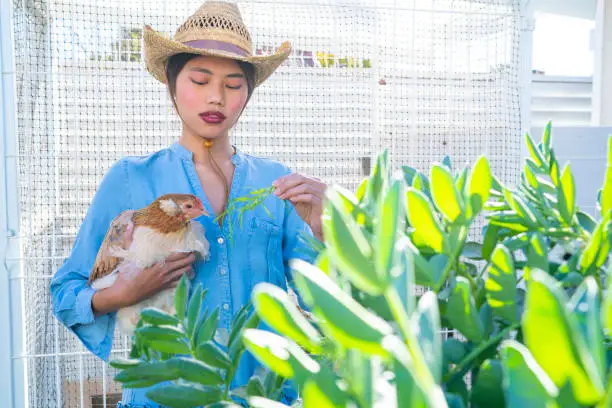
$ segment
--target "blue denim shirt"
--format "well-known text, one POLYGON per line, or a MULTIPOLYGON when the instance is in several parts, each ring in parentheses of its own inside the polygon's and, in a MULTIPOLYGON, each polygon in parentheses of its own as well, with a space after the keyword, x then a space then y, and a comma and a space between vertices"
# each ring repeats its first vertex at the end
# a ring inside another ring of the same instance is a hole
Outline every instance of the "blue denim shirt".
MULTIPOLYGON (((315 256, 299 237, 301 233, 311 234, 310 228, 299 216, 291 204, 272 195, 263 202, 270 213, 260 206, 244 213, 241 228, 237 215, 224 221, 222 226, 215 222, 213 212, 202 188, 189 150, 175 141, 170 147, 146 156, 124 158, 113 165, 102 180, 80 229, 70 255, 55 274, 51 282, 52 303, 55 316, 79 338, 88 350, 104 360, 108 360, 112 345, 115 322, 115 313, 95 317, 92 311, 91 300, 95 290, 86 284, 101 243, 112 220, 124 210, 143 208, 161 195, 171 193, 190 193, 200 198, 210 216, 195 219, 203 224, 210 247, 210 260, 196 262, 194 283, 201 283, 203 287, 209 289, 205 299, 208 310, 220 307, 219 327, 229 329, 232 317, 250 298, 253 287, 260 282, 269 282, 286 289, 286 280, 291 280, 288 262, 292 257, 312 261, 315 256), (230 221, 233 227, 233 236, 231 246, 228 234, 230 221)), ((271 160, 254 157, 238 151, 232 157, 235 170, 229 199, 245 195, 251 190, 270 187, 273 181, 291 172, 286 166, 271 160)), ((246 384, 258 364, 249 353, 245 353, 233 382, 234 387, 246 384)), ((144 397, 146 390, 124 390, 124 406, 157 407, 144 397)))

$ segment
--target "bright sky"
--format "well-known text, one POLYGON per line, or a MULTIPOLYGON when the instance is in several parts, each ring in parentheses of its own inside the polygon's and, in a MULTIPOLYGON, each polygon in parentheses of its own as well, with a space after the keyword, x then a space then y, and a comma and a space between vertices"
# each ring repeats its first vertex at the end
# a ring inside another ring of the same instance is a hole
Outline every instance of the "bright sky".
POLYGON ((594 57, 590 47, 591 31, 595 25, 595 21, 558 15, 538 13, 536 17, 536 23, 533 38, 533 60, 532 65, 533 69, 544 71, 548 75, 583 76, 593 76, 594 57))

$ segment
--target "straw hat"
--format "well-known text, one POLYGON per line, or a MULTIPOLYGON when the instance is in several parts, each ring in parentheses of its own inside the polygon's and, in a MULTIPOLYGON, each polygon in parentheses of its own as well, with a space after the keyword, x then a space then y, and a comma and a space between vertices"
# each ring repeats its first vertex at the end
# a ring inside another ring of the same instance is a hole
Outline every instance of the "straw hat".
POLYGON ((156 32, 149 26, 145 26, 143 36, 145 61, 147 70, 158 80, 163 83, 167 83, 165 71, 167 61, 170 56, 181 53, 192 53, 207 56, 225 57, 250 63, 255 67, 255 86, 259 85, 269 77, 288 56, 292 50, 289 42, 283 42, 274 54, 262 56, 253 54, 251 37, 242 20, 240 12, 235 4, 216 1, 207 1, 177 29, 173 39, 156 32))

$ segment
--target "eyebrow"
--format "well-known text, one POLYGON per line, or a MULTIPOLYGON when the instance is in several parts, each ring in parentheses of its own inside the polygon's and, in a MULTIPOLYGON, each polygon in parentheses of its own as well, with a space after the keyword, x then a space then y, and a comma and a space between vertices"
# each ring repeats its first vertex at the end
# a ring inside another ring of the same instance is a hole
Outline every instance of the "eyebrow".
MULTIPOLYGON (((209 70, 205 68, 198 67, 194 67, 190 69, 192 71, 196 71, 204 73, 211 75, 213 75, 213 73, 209 70)), ((227 75, 226 76, 226 77, 231 78, 244 78, 244 74, 240 73, 232 73, 227 75)))

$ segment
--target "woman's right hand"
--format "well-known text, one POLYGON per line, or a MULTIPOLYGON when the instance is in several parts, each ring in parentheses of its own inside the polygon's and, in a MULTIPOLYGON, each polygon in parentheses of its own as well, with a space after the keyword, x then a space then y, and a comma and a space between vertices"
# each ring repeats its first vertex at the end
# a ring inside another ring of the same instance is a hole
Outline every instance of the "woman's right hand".
POLYGON ((169 255, 165 261, 144 269, 139 268, 133 264, 129 263, 122 265, 116 281, 109 287, 95 293, 92 299, 92 308, 96 315, 102 315, 140 302, 165 289, 174 288, 186 272, 192 278, 194 273, 192 265, 195 261, 195 254, 191 252, 180 252, 169 255))
POLYGON ((117 279, 112 286, 117 286, 121 294, 121 298, 126 302, 125 306, 127 306, 138 303, 154 295, 163 290, 176 287, 184 273, 193 278, 194 273, 192 265, 196 260, 194 252, 179 252, 169 255, 164 261, 147 268, 141 270, 133 264, 128 263, 122 267, 117 279))

